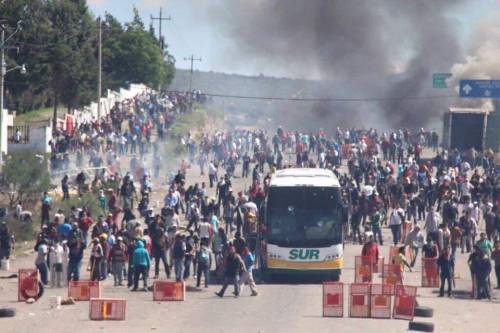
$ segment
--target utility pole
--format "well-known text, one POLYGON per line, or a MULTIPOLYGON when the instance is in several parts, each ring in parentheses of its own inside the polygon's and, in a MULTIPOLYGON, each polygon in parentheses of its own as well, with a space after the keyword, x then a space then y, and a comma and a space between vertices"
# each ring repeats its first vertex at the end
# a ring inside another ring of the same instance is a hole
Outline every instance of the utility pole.
POLYGON ((98 43, 98 107, 97 118, 98 124, 100 124, 101 116, 101 106, 102 84, 102 21, 100 17, 99 16, 98 22, 99 26, 98 43))
POLYGON ((162 16, 162 7, 160 7, 159 16, 157 17, 153 17, 153 15, 151 15, 151 20, 158 20, 159 22, 159 46, 163 54, 164 45, 164 41, 162 38, 162 21, 169 21, 171 20, 171 16, 165 17, 162 16))
POLYGON ((3 165, 3 140, 2 142, 3 136, 3 126, 4 94, 4 77, 6 73, 6 66, 4 58, 5 38, 5 32, 3 24, 0 22, 1 35, 0 44, 0 74, 0 166, 3 165))
MULTIPOLYGON (((11 70, 7 70, 4 53, 6 49, 17 49, 17 47, 11 46, 6 46, 6 42, 14 36, 20 29, 20 25, 21 21, 18 22, 16 30, 12 34, 6 38, 5 36, 5 32, 8 28, 7 24, 7 20, 0 20, 0 28, 1 32, 0 41, 0 166, 3 165, 3 136, 4 121, 3 117, 4 105, 4 78, 7 72, 11 70)), ((21 68, 19 65, 12 69, 21 68)), ((24 69, 24 65, 22 68, 24 69)))
POLYGON ((192 90, 192 81, 193 71, 194 61, 200 61, 201 63, 202 59, 200 58, 194 58, 194 57, 193 53, 189 58, 184 58, 185 61, 190 61, 190 71, 189 84, 188 91, 191 92, 192 90))

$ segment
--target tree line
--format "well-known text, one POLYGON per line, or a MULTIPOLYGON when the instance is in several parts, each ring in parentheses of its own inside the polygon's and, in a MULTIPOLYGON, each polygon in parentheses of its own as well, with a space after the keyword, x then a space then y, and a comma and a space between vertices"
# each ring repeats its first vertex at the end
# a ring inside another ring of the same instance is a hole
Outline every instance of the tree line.
MULTIPOLYGON (((0 18, 8 21, 8 26, 15 27, 21 20, 21 30, 5 44, 19 48, 5 51, 7 67, 25 64, 27 69, 26 75, 14 70, 8 73, 5 78, 6 107, 21 113, 40 108, 53 106, 56 115, 58 105, 62 105, 69 111, 86 105, 97 100, 98 48, 99 19, 89 11, 86 0, 5 0, 0 2, 0 18)), ((126 87, 132 83, 143 83, 154 88, 168 85, 173 80, 175 59, 168 51, 166 42, 161 50, 152 25, 147 30, 135 7, 132 21, 122 24, 108 12, 102 19, 102 91, 126 87)))

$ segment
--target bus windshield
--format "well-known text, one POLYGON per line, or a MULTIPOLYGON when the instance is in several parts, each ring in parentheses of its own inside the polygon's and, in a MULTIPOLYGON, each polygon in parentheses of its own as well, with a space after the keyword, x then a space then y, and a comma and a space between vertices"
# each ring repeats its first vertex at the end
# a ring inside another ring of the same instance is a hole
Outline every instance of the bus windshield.
POLYGON ((339 196, 339 189, 330 187, 270 187, 267 202, 267 237, 269 243, 281 244, 283 246, 316 246, 338 244, 342 242, 341 206, 339 196))

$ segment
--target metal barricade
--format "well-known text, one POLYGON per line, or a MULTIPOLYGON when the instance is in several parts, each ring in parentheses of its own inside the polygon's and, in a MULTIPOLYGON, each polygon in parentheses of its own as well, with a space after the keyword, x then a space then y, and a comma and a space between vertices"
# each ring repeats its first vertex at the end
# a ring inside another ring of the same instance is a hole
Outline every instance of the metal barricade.
POLYGON ((89 316, 90 320, 125 320, 126 312, 127 300, 121 299, 95 299, 91 298, 89 304, 89 316))
POLYGON ((389 285, 377 284, 372 284, 370 291, 370 318, 386 318, 391 319, 392 297, 393 286, 389 285))
POLYGON ((422 258, 422 273, 421 286, 424 287, 437 288, 440 286, 439 275, 439 270, 436 258, 422 258))
POLYGON ((355 283, 370 283, 372 282, 373 262, 374 262, 373 257, 369 256, 356 256, 355 259, 355 283))
POLYGON ((343 283, 335 282, 323 282, 323 317, 343 317, 343 283))
POLYGON ((393 319, 413 320, 414 316, 414 312, 415 302, 417 291, 417 287, 414 286, 396 285, 395 290, 395 296, 393 312, 393 319))
POLYGON ((362 318, 368 318, 370 315, 370 284, 362 283, 354 283, 350 285, 350 290, 349 299, 350 299, 349 306, 349 317, 362 318))

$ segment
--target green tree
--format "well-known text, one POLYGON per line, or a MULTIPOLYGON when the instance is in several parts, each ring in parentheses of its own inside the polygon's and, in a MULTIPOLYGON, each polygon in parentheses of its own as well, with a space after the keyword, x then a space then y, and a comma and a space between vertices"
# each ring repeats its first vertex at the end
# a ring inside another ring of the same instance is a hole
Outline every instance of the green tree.
MULTIPOLYGON (((44 107, 54 106, 54 122, 57 114, 57 107, 62 104, 69 110, 87 105, 97 97, 97 42, 98 24, 88 9, 86 0, 0 0, 0 19, 8 19, 9 25, 15 27, 18 21, 23 20, 22 29, 11 42, 20 47, 18 52, 11 50, 6 53, 8 66, 27 64, 27 75, 21 75, 19 71, 9 72, 6 77, 6 99, 9 108, 22 112, 44 107)), ((159 43, 152 30, 147 30, 140 17, 138 10, 134 7, 134 16, 131 22, 123 25, 110 14, 105 15, 103 26, 103 91, 108 88, 115 90, 133 83, 143 83, 156 88, 169 84, 173 78, 175 60, 168 52, 166 43, 163 50, 158 47, 159 43)))
POLYGON ((131 83, 143 83, 154 88, 158 88, 169 84, 173 78, 174 74, 174 64, 173 57, 165 50, 161 50, 158 45, 158 41, 150 29, 146 30, 142 21, 136 8, 134 8, 134 19, 124 27, 110 14, 106 15, 103 33, 103 67, 106 73, 105 82, 113 89, 126 86, 131 83))
POLYGON ((96 97, 95 89, 97 73, 95 52, 96 48, 96 24, 89 12, 85 0, 52 0, 47 3, 48 7, 47 11, 49 19, 52 23, 51 40, 57 46, 47 49, 47 53, 51 60, 49 85, 53 96, 54 110, 53 120, 55 125, 57 115, 57 105, 62 102, 70 112, 74 108, 88 104, 96 97))
POLYGON ((0 183, 1 193, 8 199, 10 208, 13 208, 18 201, 23 201, 29 199, 33 201, 45 191, 49 190, 50 184, 50 177, 46 159, 32 151, 24 151, 11 154, 5 163, 2 169, 2 175, 0 179, 0 183))

